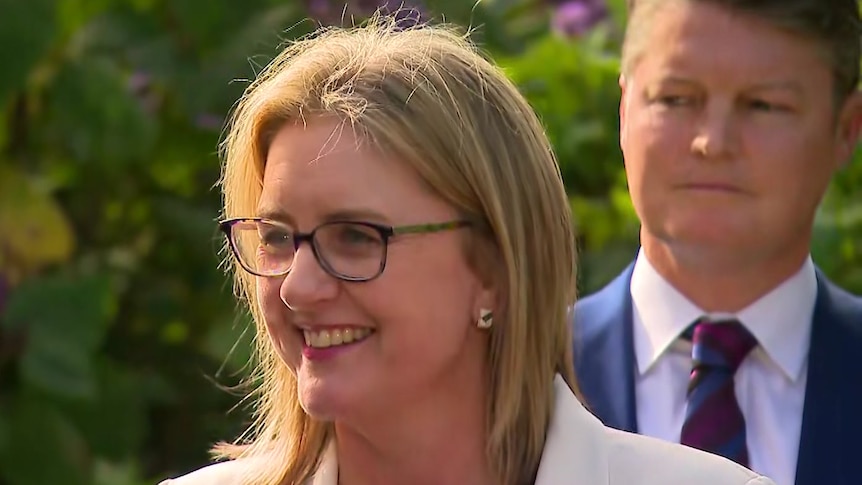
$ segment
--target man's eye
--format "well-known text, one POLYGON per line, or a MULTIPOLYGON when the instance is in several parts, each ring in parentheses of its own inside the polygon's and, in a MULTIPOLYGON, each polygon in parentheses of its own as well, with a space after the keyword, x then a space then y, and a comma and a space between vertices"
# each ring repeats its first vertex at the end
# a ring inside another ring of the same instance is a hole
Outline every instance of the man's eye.
POLYGON ((656 97, 656 101, 660 104, 671 107, 684 106, 691 105, 693 102, 691 98, 686 96, 676 95, 664 95, 656 97))
POLYGON ((755 99, 748 102, 748 106, 752 109, 759 111, 770 112, 774 112, 787 111, 787 108, 781 105, 764 100, 755 99))

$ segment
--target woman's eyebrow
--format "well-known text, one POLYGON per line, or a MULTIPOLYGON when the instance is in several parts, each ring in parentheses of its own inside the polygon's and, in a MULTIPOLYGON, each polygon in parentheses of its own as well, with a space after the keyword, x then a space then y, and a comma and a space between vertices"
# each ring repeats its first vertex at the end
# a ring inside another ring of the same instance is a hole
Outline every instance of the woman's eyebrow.
POLYGON ((285 211, 281 209, 268 209, 264 208, 262 209, 258 209, 256 217, 278 221, 284 222, 292 225, 294 221, 290 214, 285 211))
POLYGON ((386 216, 379 212, 368 208, 351 208, 349 209, 340 209, 329 212, 323 217, 323 221, 335 221, 339 220, 360 221, 382 222, 386 224, 389 220, 386 216))
MULTIPOLYGON (((367 208, 345 208, 327 212, 319 219, 323 222, 340 221, 364 221, 385 223, 389 223, 389 218, 384 215, 380 212, 367 208)), ((262 208, 257 211, 257 217, 284 222, 293 225, 296 220, 288 212, 280 208, 274 208, 270 209, 262 208)))

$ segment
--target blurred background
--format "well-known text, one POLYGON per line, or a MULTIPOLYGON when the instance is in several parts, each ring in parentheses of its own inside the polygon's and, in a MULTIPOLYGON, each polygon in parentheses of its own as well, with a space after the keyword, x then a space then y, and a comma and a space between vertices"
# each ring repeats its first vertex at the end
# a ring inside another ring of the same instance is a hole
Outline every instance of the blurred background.
MULTIPOLYGON (((210 444, 235 437, 248 422, 248 409, 229 388, 240 382, 249 358, 249 342, 254 331, 233 297, 215 224, 220 212, 218 144, 226 115, 247 84, 285 42, 324 24, 340 24, 342 18, 362 18, 388 2, 323 0, 0 0, 0 387, 0 485, 146 485, 205 464, 210 444)), ((618 141, 618 50, 625 17, 624 0, 486 0, 390 1, 388 7, 415 7, 414 15, 476 28, 474 38, 507 72, 538 110, 558 153, 579 233, 581 293, 591 293, 631 261, 637 246, 637 222, 627 195, 618 141)), ((855 293, 862 293, 862 159, 850 164, 832 187, 819 216, 813 258, 830 277, 855 293)))

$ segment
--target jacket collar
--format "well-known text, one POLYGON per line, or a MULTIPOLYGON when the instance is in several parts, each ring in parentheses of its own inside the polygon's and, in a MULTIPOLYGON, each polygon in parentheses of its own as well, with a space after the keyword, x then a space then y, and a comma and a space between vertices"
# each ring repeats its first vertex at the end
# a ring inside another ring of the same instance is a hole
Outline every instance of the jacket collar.
POLYGON ((554 384, 555 390, 555 402, 535 485, 570 485, 576 476, 578 484, 605 485, 609 483, 607 449, 604 445, 605 433, 605 426, 583 406, 560 375, 556 375, 554 384))

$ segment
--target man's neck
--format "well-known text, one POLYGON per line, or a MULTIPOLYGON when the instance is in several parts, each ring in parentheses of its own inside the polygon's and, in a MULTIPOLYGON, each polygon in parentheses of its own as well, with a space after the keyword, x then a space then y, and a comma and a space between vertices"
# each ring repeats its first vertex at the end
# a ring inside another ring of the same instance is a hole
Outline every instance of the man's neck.
POLYGON ((770 256, 755 251, 710 249, 697 249, 672 247, 642 231, 641 244, 647 258, 659 274, 695 305, 707 312, 737 312, 749 306, 799 271, 809 254, 809 244, 799 244, 789 249, 770 256))

